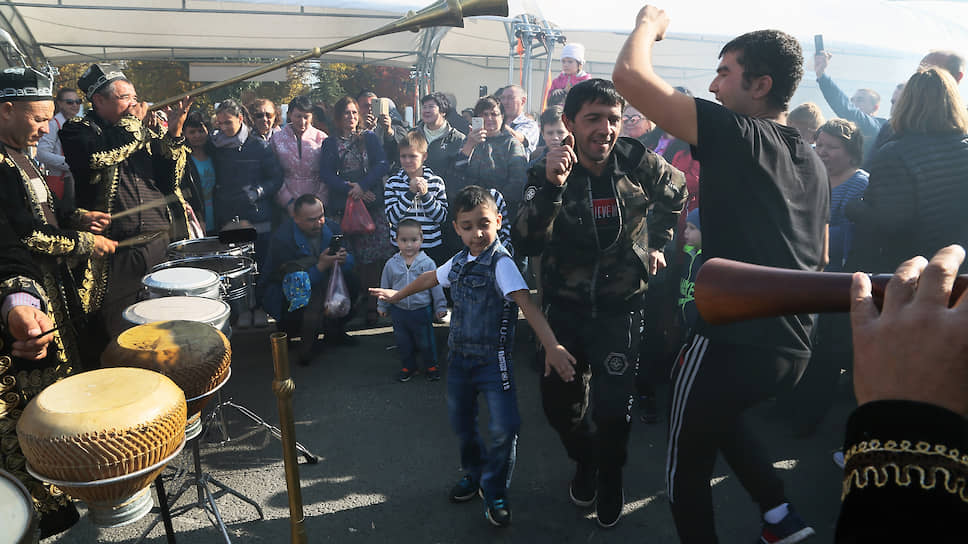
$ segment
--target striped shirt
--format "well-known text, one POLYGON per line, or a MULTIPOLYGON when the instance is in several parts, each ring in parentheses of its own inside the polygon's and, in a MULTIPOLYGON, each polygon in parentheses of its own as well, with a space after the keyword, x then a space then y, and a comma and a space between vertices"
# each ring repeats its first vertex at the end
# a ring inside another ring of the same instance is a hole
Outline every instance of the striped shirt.
POLYGON ((442 243, 441 224, 447 220, 448 206, 446 191, 443 179, 433 173, 429 167, 424 166, 422 177, 427 181, 428 189, 427 193, 419 197, 410 190, 410 178, 403 169, 387 179, 384 190, 385 210, 390 229, 391 242, 395 247, 397 226, 403 219, 414 219, 420 223, 423 237, 422 249, 437 247, 442 243))

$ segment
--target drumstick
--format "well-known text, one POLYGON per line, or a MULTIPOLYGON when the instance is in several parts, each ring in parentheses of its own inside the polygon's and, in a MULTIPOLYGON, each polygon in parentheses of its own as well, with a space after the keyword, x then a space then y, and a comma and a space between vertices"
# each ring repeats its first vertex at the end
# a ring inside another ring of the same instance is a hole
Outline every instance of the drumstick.
POLYGON ((122 211, 115 214, 111 214, 112 221, 138 212, 168 204, 177 200, 177 196, 173 194, 157 199, 156 199, 122 211))

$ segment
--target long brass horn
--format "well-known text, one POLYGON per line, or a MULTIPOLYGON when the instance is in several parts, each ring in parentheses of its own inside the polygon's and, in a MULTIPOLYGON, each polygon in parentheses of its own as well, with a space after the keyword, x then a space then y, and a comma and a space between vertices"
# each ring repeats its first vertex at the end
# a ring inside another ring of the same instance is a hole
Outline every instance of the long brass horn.
POLYGON ((313 58, 318 58, 324 54, 374 37, 406 31, 417 31, 422 28, 443 26, 463 27, 463 17, 480 16, 508 16, 508 7, 507 0, 438 0, 437 2, 416 12, 411 12, 400 18, 374 30, 322 47, 317 47, 302 54, 278 61, 225 80, 209 84, 179 95, 154 103, 149 109, 155 111, 190 97, 204 94, 223 87, 244 81, 271 71, 313 58))

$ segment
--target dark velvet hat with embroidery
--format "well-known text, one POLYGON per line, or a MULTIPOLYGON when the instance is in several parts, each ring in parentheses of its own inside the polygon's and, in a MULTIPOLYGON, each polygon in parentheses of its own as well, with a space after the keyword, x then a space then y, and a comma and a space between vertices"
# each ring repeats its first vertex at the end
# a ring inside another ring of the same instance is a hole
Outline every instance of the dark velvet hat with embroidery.
POLYGON ((78 85, 85 93, 88 99, 95 93, 113 81, 127 79, 124 74, 118 66, 109 64, 92 64, 78 80, 78 85))
POLYGON ((51 77, 47 75, 30 68, 8 68, 0 72, 0 93, 2 97, 0 101, 32 101, 53 100, 52 90, 53 84, 51 77))

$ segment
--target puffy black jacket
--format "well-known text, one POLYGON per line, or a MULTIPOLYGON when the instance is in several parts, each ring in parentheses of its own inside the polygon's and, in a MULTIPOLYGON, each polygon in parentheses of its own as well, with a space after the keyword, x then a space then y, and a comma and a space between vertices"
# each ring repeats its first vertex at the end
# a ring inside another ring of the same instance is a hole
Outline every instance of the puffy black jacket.
POLYGON ((964 212, 968 204, 968 136, 954 133, 941 134, 916 134, 904 135, 888 143, 876 151, 870 162, 870 182, 863 199, 849 203, 844 212, 857 225, 853 250, 848 260, 849 269, 873 272, 893 272, 901 262, 918 255, 929 258, 939 249, 953 243, 968 245, 968 215, 964 212))
POLYGON ((221 226, 230 221, 236 216, 254 223, 271 221, 274 195, 282 185, 282 169, 268 144, 260 138, 250 135, 241 146, 216 148, 213 155, 217 182, 214 198, 215 217, 217 225, 221 226), (245 186, 262 192, 255 202, 250 201, 244 190, 245 186))

